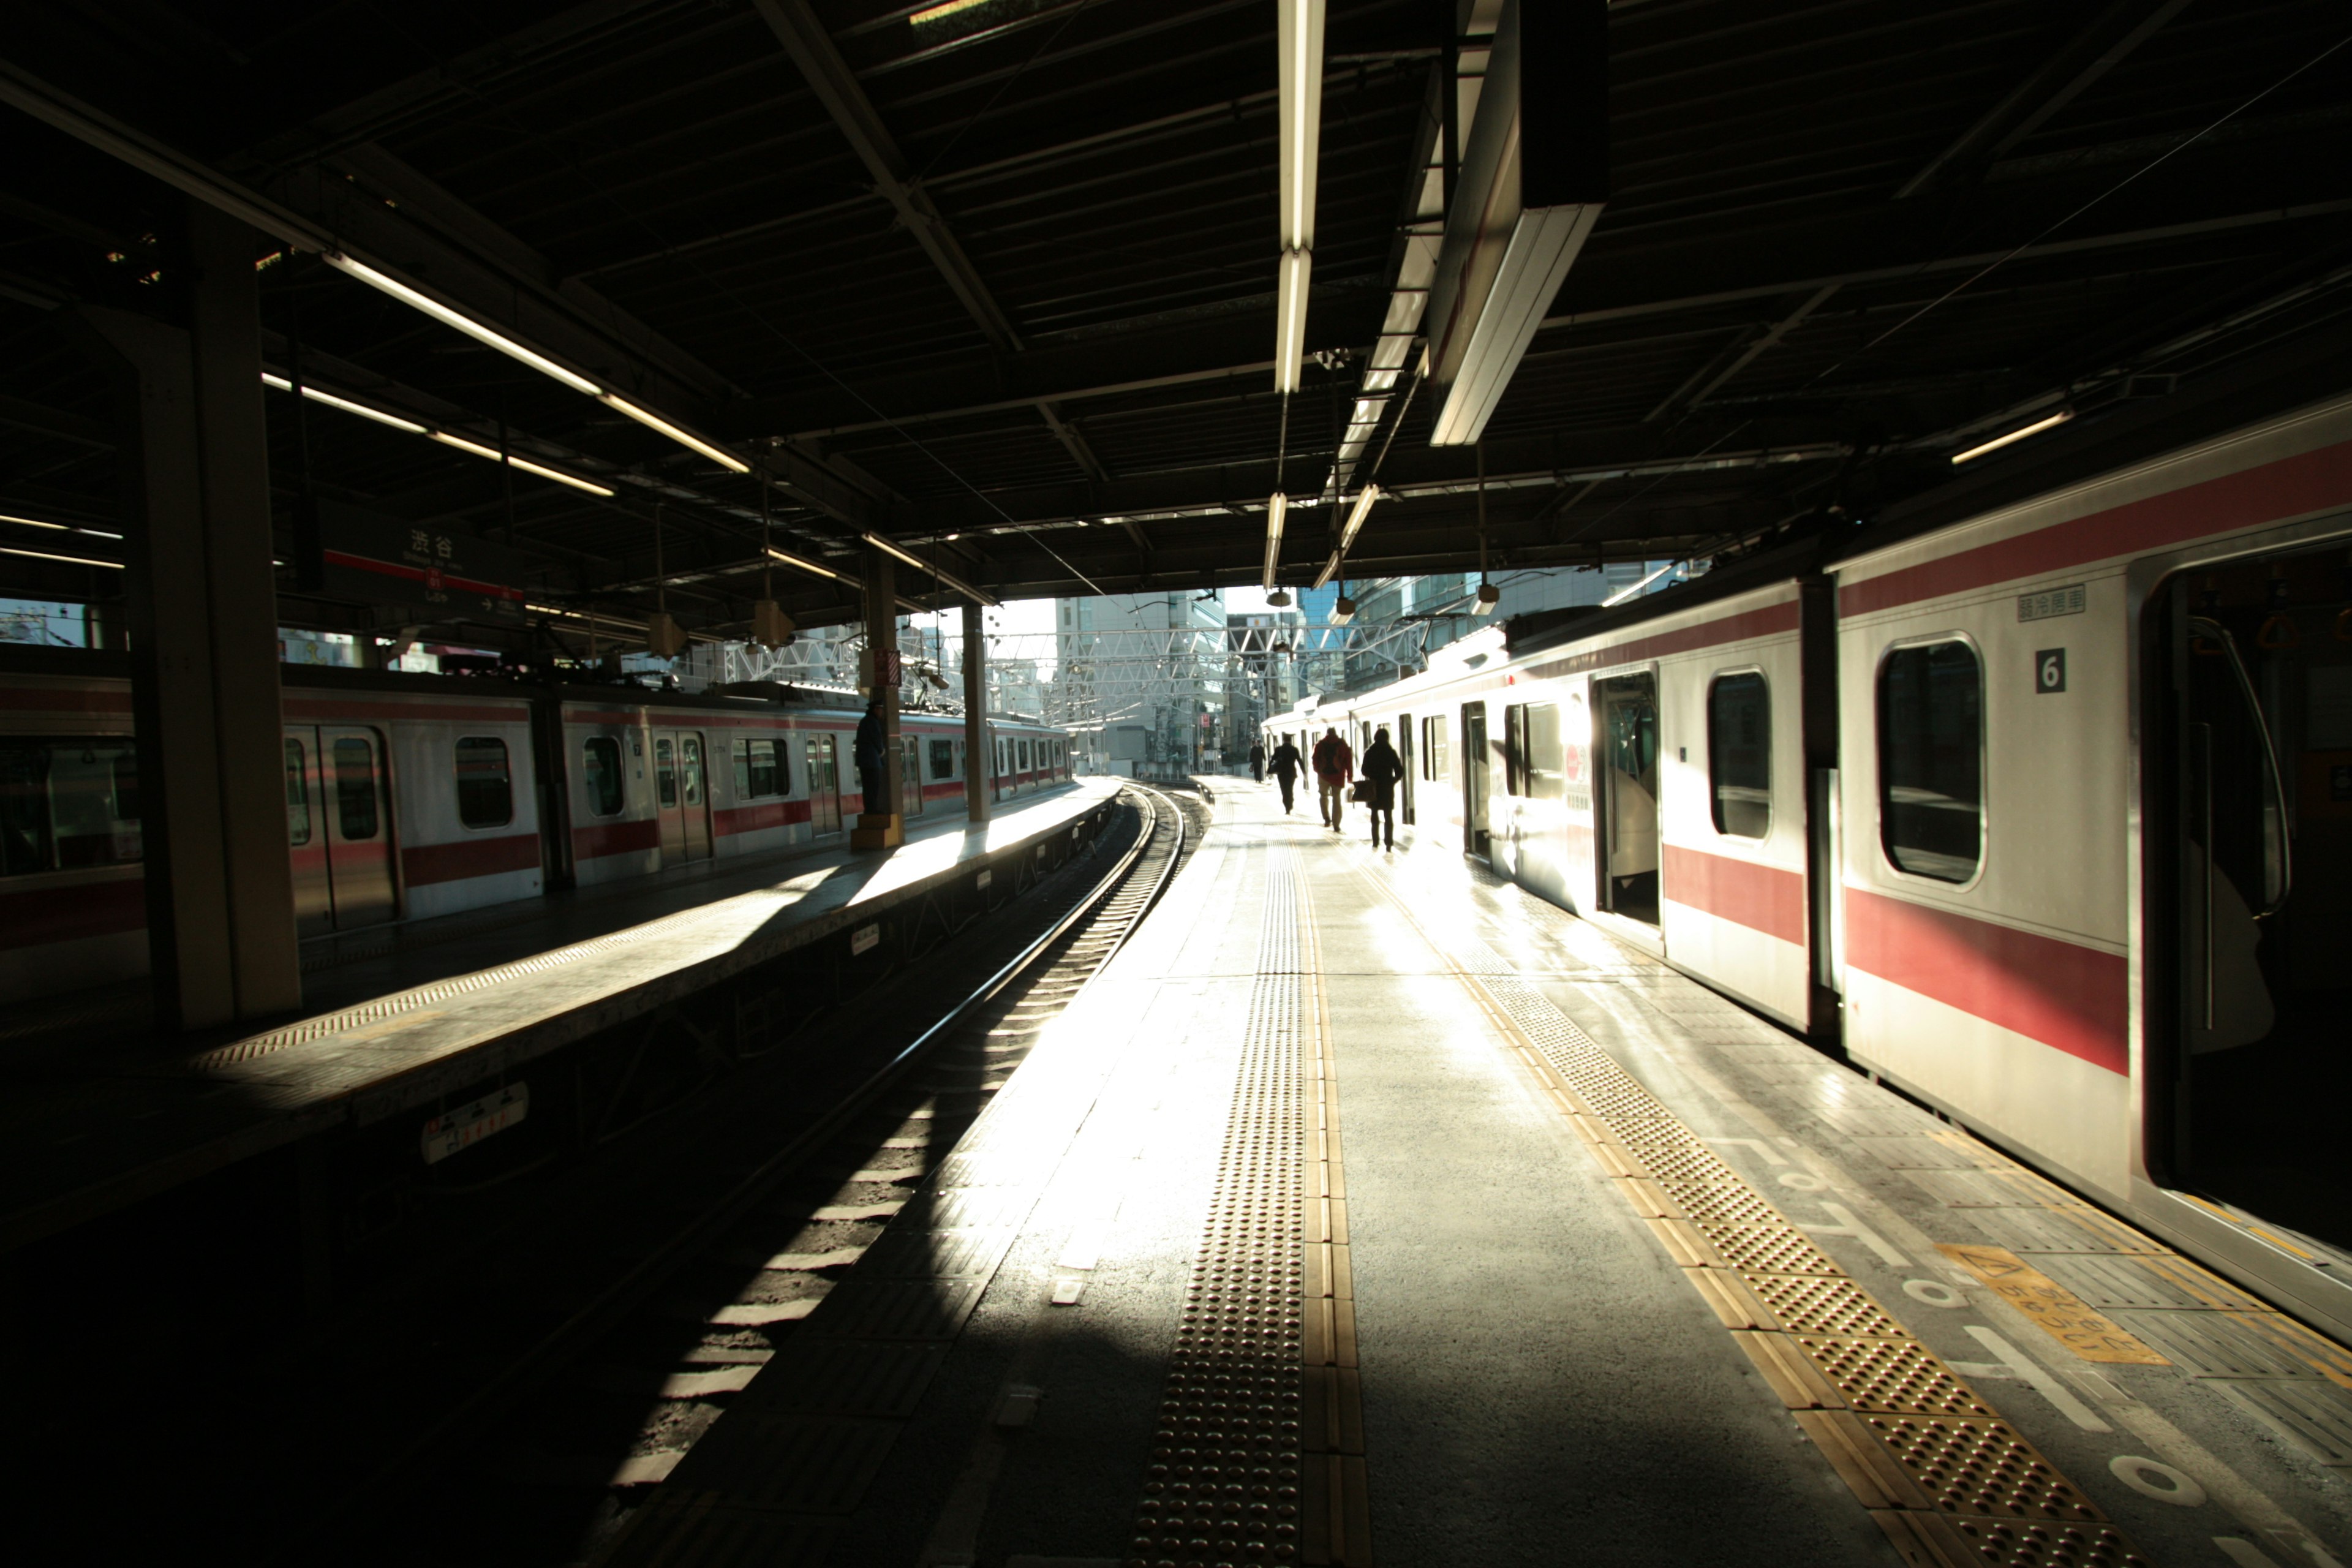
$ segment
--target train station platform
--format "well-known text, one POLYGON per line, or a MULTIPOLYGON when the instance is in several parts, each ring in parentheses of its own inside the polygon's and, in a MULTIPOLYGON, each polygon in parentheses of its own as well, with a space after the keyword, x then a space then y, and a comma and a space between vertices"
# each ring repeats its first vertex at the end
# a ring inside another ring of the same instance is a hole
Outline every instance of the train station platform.
POLYGON ((404 1113, 428 1115, 452 1094, 792 953, 839 943, 844 960, 889 957, 902 918, 946 900, 955 921, 1003 901, 1026 882, 1041 850, 1083 828, 1117 792, 1118 780, 1085 778, 1056 791, 999 805, 987 825, 972 826, 960 811, 910 825, 905 846, 884 854, 854 851, 842 843, 694 866, 635 881, 354 933, 320 951, 325 961, 306 976, 308 1015, 258 1033, 220 1033, 173 1045, 58 1016, 37 1041, 13 1041, 0 1058, 6 1096, 0 1116, 0 1251, 42 1237, 236 1163, 338 1127, 371 1125, 404 1113))
POLYGON ((995 1568, 1249 1563, 2185 1564, 2330 1568, 2352 1554, 2352 1355, 1916 1106, 1591 927, 1438 849, 1387 856, 1278 810, 1269 787, 1218 781, 1215 824, 1143 931, 1072 1002, 960 1142, 927 1151, 924 1182, 854 1265, 818 1234, 767 1267, 812 1271, 823 1293, 607 1549, 607 1564, 982 1564, 995 1568))

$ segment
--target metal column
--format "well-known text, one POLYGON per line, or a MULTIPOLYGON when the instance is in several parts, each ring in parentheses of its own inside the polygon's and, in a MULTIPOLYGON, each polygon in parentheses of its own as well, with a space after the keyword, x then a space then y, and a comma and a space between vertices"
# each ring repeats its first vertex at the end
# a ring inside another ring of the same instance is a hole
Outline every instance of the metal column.
POLYGON ((76 321, 86 347, 116 381, 121 427, 131 637, 151 962, 156 1017, 164 1027, 190 1029, 284 1012, 300 1005, 300 968, 285 816, 276 602, 265 413, 262 405, 255 231, 206 205, 191 202, 181 263, 184 327, 101 307, 82 307, 76 321))
POLYGON ((867 548, 864 581, 866 642, 873 684, 866 690, 869 700, 878 704, 884 734, 883 794, 888 811, 861 811, 851 839, 853 848, 891 848, 904 843, 903 773, 899 743, 899 689, 896 667, 898 604, 895 590, 895 561, 886 551, 867 548))
POLYGON ((962 606, 961 624, 963 645, 963 689, 965 711, 965 790, 969 820, 977 824, 990 818, 991 781, 988 775, 992 769, 992 751, 987 719, 986 649, 982 605, 969 601, 962 606))

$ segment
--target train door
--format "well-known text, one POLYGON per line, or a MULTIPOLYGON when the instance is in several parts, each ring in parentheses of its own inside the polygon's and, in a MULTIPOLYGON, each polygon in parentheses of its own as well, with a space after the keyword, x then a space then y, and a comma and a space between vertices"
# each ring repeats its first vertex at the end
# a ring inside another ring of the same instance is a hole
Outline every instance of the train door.
POLYGON ((1410 713, 1399 715, 1396 721, 1395 740, 1402 773, 1398 784, 1398 820, 1407 826, 1414 825, 1417 771, 1413 719, 1410 713))
POLYGON ((664 864, 709 858, 712 851, 704 736, 697 731, 658 731, 655 737, 656 792, 660 821, 664 864))
POLYGON ((921 740, 914 736, 901 736, 902 792, 902 815, 907 817, 920 815, 923 809, 923 780, 921 762, 921 740))
POLYGON ((380 732, 369 728, 299 726, 287 729, 283 739, 289 853, 299 931, 305 936, 385 922, 396 919, 398 905, 383 742, 380 732))
POLYGON ((1462 711, 1463 786, 1463 814, 1465 852, 1484 858, 1489 855, 1488 799, 1490 763, 1486 735, 1486 710, 1484 701, 1465 702, 1462 711))
POLYGON ((835 735, 827 734, 804 738, 804 761, 810 803, 813 837, 822 837, 840 831, 842 824, 835 735))
POLYGON ((1660 921, 1659 731, 1654 675, 1647 672, 1593 682, 1603 765, 1597 770, 1603 797, 1596 814, 1602 837, 1600 905, 1624 917, 1655 926, 1660 921))
MULTIPOLYGON (((2169 1181, 2352 1254, 2352 1167, 2341 1158, 2340 1098, 2317 1089, 2339 1072, 2352 1003, 2352 578, 2338 543, 2179 574, 2158 592, 2166 679, 2147 683, 2159 709, 2147 731, 2162 751, 2143 762, 2152 795, 2170 784, 2148 810, 2152 948, 2168 934, 2178 963, 2152 953, 2147 971, 2173 1026, 2151 1016, 2149 1036, 2172 1042, 2167 1129, 2150 1128, 2152 1146, 2168 1150, 2169 1181), (2172 864, 2167 887, 2157 845, 2172 864)), ((2063 683, 2063 658, 2036 678, 2063 683)))

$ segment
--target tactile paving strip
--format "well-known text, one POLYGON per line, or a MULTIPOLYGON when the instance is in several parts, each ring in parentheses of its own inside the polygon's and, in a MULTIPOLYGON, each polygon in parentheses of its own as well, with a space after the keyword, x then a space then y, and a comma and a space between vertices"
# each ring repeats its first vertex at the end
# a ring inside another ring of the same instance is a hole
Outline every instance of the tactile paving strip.
POLYGON ((1129 1561, 1196 1568, 1213 1563, 1300 1561, 1300 1407, 1303 1319, 1304 1139, 1300 1048, 1301 989, 1297 881, 1285 857, 1269 856, 1258 968, 1215 1187, 1170 1363, 1129 1561))
MULTIPOLYGON (((2010 1427, 1938 1359, 1735 1173, 1729 1182, 1630 1176, 1620 1184, 1643 1213, 1657 1212, 1640 1194, 1661 1193, 1685 1208, 1712 1247, 1740 1248, 1737 1272, 1781 1329, 1749 1337, 1787 1345, 1811 1363, 1849 1412, 1834 1419, 1860 1423, 1927 1504, 1888 1509, 1871 1479, 1832 1458, 1908 1561, 1980 1568, 2146 1568, 2145 1561, 2080 1491, 2010 1427), (1801 1257, 1814 1272, 1778 1272, 1773 1258, 1801 1257)), ((1705 1145, 1589 1036, 1474 938, 1442 942, 1394 888, 1385 888, 1408 919, 1452 964, 1507 1034, 1516 1034, 1568 1089, 1568 1108, 1589 1140, 1604 1135, 1651 1166, 1705 1145)), ((1792 1386, 1786 1396, 1799 1408, 1811 1395, 1792 1386)), ((1622 1174, 1622 1160, 1602 1155, 1601 1163, 1622 1174)))

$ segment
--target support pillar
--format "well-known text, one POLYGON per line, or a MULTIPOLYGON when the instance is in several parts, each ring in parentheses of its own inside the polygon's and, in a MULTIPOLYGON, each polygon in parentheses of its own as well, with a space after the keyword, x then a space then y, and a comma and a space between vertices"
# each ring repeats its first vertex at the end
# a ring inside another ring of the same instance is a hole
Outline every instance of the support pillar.
POLYGON ((864 577, 866 640, 873 684, 867 689, 868 701, 878 705, 884 741, 882 778, 885 812, 862 811, 850 837, 854 849, 887 849, 904 843, 903 774, 900 743, 899 698, 894 559, 884 551, 868 546, 864 577))
POLYGON ((185 326, 96 306, 77 311, 78 335, 116 384, 127 540, 127 595, 152 989, 158 1023, 183 1031, 287 1012, 301 1003, 299 956, 287 835, 268 462, 261 384, 255 231, 203 203, 187 206, 187 244, 178 263, 185 326))
POLYGON ((963 667, 965 721, 965 791, 969 821, 982 824, 989 819, 992 791, 992 749, 987 713, 986 649, 982 605, 970 601, 962 606, 963 667))

